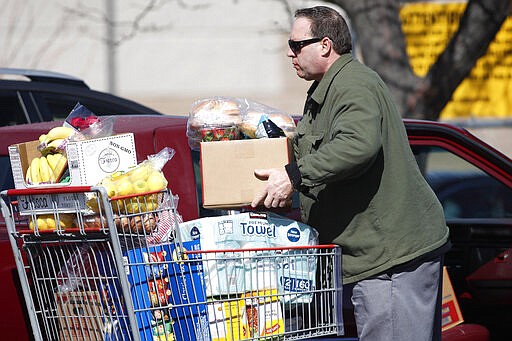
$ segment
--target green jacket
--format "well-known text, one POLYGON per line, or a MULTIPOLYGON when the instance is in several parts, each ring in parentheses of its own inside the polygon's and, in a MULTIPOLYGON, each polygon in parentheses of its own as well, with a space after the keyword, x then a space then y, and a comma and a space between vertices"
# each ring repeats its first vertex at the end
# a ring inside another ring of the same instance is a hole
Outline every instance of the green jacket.
POLYGON ((352 58, 351 54, 345 54, 338 59, 319 82, 314 82, 308 93, 303 116, 297 127, 297 136, 294 142, 294 150, 301 181, 300 201, 303 221, 319 230, 321 242, 338 243, 342 248, 343 283, 352 283, 383 272, 392 267, 415 259, 439 248, 447 242, 449 233, 444 218, 443 210, 435 195, 421 174, 409 145, 404 125, 386 86, 376 73, 352 58))

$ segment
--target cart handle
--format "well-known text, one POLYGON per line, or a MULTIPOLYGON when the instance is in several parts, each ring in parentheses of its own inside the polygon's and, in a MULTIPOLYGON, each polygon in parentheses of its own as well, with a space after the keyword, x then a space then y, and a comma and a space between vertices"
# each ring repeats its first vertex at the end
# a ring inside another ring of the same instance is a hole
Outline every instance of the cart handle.
POLYGON ((51 194, 70 193, 91 192, 93 187, 89 186, 67 186, 65 187, 63 186, 61 187, 34 188, 18 189, 11 189, 7 190, 7 195, 11 196, 28 195, 51 194))
POLYGON ((299 246, 287 246, 277 247, 255 248, 233 249, 209 250, 186 250, 182 253, 194 255, 192 254, 213 253, 217 253, 221 252, 224 253, 228 253, 233 252, 231 253, 247 252, 270 251, 289 250, 293 250, 316 249, 333 249, 340 246, 334 244, 327 244, 323 245, 319 245, 299 246))

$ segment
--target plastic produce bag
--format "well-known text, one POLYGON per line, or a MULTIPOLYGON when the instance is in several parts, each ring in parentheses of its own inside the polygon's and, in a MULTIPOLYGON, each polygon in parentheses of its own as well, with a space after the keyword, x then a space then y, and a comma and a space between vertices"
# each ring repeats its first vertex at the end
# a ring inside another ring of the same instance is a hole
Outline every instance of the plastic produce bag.
POLYGON ((124 196, 134 194, 141 194, 149 192, 154 192, 162 190, 167 187, 168 182, 163 173, 162 170, 166 163, 174 156, 175 152, 172 148, 166 147, 158 153, 150 156, 136 166, 125 171, 117 172, 102 179, 98 185, 106 187, 108 197, 124 196))
MULTIPOLYGON (((129 214, 155 211, 158 207, 162 197, 157 193, 167 188, 168 182, 163 173, 162 170, 166 163, 174 156, 175 152, 173 148, 165 147, 159 153, 148 156, 148 158, 136 166, 125 171, 120 171, 105 177, 98 184, 98 186, 104 186, 109 198, 115 198, 111 203, 114 214, 122 216, 115 221, 124 231, 131 229, 131 225, 140 226, 139 220, 133 223, 126 217, 122 217, 129 214)), ((87 200, 87 205, 93 212, 98 213, 100 212, 99 202, 94 195, 87 200)), ((152 230, 154 217, 138 217, 141 221, 146 229, 152 230)))

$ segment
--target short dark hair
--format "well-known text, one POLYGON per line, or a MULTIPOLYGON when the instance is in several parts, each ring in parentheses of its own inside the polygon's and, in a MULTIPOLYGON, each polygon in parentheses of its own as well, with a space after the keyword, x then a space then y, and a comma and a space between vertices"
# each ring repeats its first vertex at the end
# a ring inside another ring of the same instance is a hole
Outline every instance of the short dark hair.
POLYGON ((346 22, 339 12, 329 7, 323 6, 318 6, 309 8, 299 9, 295 12, 295 18, 303 17, 311 20, 310 32, 312 36, 320 38, 327 37, 333 42, 333 48, 336 53, 340 54, 349 53, 352 49, 352 41, 350 32, 346 22))

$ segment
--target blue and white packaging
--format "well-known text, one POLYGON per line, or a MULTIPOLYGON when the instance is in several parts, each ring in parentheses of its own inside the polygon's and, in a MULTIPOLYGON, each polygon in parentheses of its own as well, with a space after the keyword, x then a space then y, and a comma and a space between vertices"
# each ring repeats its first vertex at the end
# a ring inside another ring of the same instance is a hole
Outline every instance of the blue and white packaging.
POLYGON ((195 261, 196 256, 199 260, 201 255, 188 255, 188 260, 180 261, 186 250, 200 250, 199 239, 181 244, 172 243, 130 250, 126 252, 127 275, 131 290, 139 330, 143 339, 152 339, 155 325, 158 320, 151 315, 156 311, 155 308, 168 309, 172 320, 172 328, 175 339, 179 341, 210 340, 207 314, 206 297, 202 261, 195 261))
POLYGON ((228 265, 219 267, 217 258, 214 262, 210 261, 221 253, 205 255, 205 278, 207 289, 207 296, 242 293, 250 291, 277 288, 280 294, 287 294, 282 298, 296 302, 309 302, 312 296, 306 294, 315 288, 316 273, 316 258, 313 254, 309 256, 298 256, 308 251, 304 249, 297 250, 286 247, 318 245, 318 234, 316 230, 305 224, 271 213, 261 213, 247 212, 238 214, 215 217, 209 217, 181 223, 179 227, 182 240, 190 241, 199 238, 203 250, 224 250, 238 249, 242 252, 252 248, 259 249, 254 255, 244 253, 244 259, 237 260, 236 256, 232 257, 232 262, 228 265), (264 248, 283 247, 279 257, 272 257, 264 256, 264 248), (289 254, 289 257, 282 257, 283 254, 289 254))

